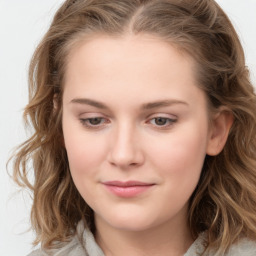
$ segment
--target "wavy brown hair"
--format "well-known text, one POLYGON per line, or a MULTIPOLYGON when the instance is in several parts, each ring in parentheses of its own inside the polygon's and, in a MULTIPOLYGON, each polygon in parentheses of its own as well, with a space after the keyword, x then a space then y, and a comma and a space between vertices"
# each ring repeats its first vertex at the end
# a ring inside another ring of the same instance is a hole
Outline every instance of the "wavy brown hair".
POLYGON ((256 99, 245 62, 243 50, 238 37, 229 19, 217 3, 211 0, 66 0, 58 10, 48 31, 34 53, 29 69, 29 104, 25 107, 24 117, 27 123, 33 124, 33 135, 20 146, 14 157, 14 167, 13 178, 22 186, 29 187, 33 194, 33 204, 31 214, 32 226, 36 233, 36 243, 41 243, 43 248, 48 249, 54 247, 56 243, 68 241, 75 233, 77 223, 82 219, 89 228, 93 229, 93 212, 79 194, 71 178, 66 151, 63 143, 62 122, 62 97, 66 66, 70 52, 79 42, 97 34, 106 34, 112 36, 121 36, 127 34, 150 34, 170 43, 193 57, 197 65, 195 72, 200 88, 206 93, 210 107, 214 110, 223 105, 233 113, 234 121, 227 142, 222 152, 216 156, 206 156, 204 165, 199 183, 190 200, 188 219, 193 236, 197 237, 200 232, 207 230, 208 238, 208 248, 218 248, 221 253, 225 252, 232 244, 242 237, 247 237, 256 240, 256 113, 256 99), (30 182, 28 176, 29 172, 34 172, 34 181, 30 182), (33 167, 29 168, 32 160, 33 167))

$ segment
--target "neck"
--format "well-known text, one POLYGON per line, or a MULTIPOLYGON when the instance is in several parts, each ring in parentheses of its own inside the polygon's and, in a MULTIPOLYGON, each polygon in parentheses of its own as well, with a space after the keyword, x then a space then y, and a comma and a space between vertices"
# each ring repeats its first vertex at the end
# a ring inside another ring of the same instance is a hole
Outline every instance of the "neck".
POLYGON ((106 256, 131 256, 129 255, 138 256, 152 256, 158 255, 165 256, 169 255, 176 256, 181 256, 185 254, 185 253, 193 242, 189 229, 187 225, 181 225, 181 223, 165 223, 162 225, 148 229, 140 231, 134 231, 117 229, 112 227, 106 223, 102 219, 95 217, 96 231, 96 240, 106 256))

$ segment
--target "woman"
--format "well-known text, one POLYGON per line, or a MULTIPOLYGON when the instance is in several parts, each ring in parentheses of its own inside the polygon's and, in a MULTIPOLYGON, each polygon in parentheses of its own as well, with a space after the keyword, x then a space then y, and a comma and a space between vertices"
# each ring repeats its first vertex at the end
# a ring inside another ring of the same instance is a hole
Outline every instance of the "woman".
POLYGON ((31 214, 32 225, 36 233, 36 244, 41 243, 41 250, 34 251, 31 255, 194 255, 255 255, 256 251, 256 189, 256 140, 256 117, 255 113, 256 99, 245 64, 243 51, 236 33, 227 16, 213 0, 109 0, 79 0, 65 2, 57 12, 49 29, 35 53, 30 65, 30 100, 25 112, 35 130, 34 135, 20 147, 15 159, 14 177, 19 184, 28 186, 35 194, 31 214), (28 169, 27 164, 32 159, 35 182, 31 185, 27 177, 28 169))

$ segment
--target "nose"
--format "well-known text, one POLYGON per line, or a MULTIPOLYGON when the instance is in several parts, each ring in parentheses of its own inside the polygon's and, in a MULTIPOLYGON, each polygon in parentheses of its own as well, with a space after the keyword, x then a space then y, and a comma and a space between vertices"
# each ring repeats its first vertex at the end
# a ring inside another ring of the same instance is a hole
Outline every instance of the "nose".
POLYGON ((126 169, 133 166, 133 167, 142 165, 144 161, 144 156, 143 152, 142 145, 139 144, 140 140, 140 136, 138 131, 136 131, 136 128, 128 124, 123 123, 113 131, 113 135, 110 139, 110 149, 108 159, 109 163, 122 169, 126 169))

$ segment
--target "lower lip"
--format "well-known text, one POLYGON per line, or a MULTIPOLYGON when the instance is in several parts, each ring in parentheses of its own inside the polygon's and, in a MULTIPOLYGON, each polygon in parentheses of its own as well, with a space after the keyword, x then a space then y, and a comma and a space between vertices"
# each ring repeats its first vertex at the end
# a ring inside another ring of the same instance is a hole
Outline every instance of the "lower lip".
POLYGON ((137 196, 145 192, 154 186, 152 185, 148 185, 132 186, 124 187, 109 185, 105 185, 105 186, 109 191, 117 196, 127 198, 129 198, 137 196))

